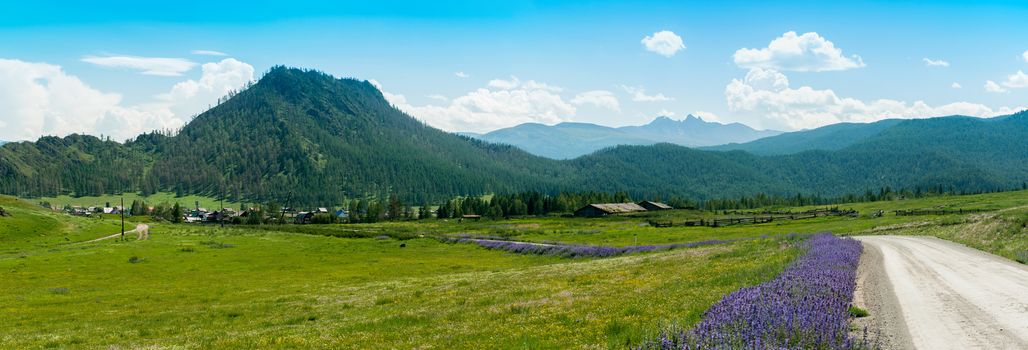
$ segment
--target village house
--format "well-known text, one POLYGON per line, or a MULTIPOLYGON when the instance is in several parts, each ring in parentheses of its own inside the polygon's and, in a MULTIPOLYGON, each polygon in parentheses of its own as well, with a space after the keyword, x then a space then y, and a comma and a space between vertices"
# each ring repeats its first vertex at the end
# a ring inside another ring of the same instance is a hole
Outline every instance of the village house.
POLYGON ((644 207, 634 203, 606 203, 604 204, 589 204, 575 211, 574 215, 580 217, 596 217, 646 211, 644 207))
POLYGON ((310 223, 313 218, 314 218, 315 212, 309 212, 304 211, 297 213, 295 217, 294 218, 294 223, 297 224, 306 224, 310 223))

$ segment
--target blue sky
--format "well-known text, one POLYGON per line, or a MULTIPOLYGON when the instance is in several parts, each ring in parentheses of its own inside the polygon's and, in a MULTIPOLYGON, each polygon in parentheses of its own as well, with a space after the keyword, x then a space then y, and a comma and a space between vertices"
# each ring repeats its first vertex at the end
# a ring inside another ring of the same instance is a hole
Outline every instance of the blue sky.
POLYGON ((453 131, 487 131, 526 122, 580 121, 615 126, 644 124, 660 114, 680 118, 691 113, 710 120, 744 123, 759 128, 795 130, 845 121, 864 122, 891 117, 922 117, 951 114, 994 116, 1028 106, 1028 9, 1023 1, 970 2, 872 1, 829 4, 822 2, 560 2, 538 1, 484 2, 458 1, 424 2, 200 2, 182 1, 170 4, 51 2, 8 4, 0 17, 0 110, 15 111, 0 115, 0 139, 19 140, 74 132, 111 135, 120 140, 151 128, 177 128, 228 92, 277 64, 318 69, 339 76, 374 80, 396 106, 434 126, 453 131))

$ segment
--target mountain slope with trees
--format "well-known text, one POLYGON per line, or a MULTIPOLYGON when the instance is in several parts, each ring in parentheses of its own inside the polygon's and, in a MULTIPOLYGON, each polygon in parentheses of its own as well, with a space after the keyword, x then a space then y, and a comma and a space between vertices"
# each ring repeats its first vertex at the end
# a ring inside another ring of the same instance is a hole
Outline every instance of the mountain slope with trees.
POLYGON ((814 129, 791 132, 743 143, 732 143, 706 147, 701 149, 714 150, 740 150, 759 155, 772 155, 791 154, 811 150, 821 150, 832 151, 842 149, 875 135, 902 122, 898 119, 888 119, 870 123, 838 123, 814 129))

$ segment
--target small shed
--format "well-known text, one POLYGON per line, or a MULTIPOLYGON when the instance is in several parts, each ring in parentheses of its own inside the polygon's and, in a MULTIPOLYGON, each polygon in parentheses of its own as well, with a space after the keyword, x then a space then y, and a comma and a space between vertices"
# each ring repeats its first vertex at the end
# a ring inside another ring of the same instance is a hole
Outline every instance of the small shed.
POLYGON ((634 203, 607 203, 603 204, 589 204, 575 211, 575 216, 582 217, 596 217, 621 214, 647 211, 644 207, 634 203))
POLYGON ((658 202, 650 201, 643 201, 638 203, 638 205, 644 208, 649 211, 654 211, 674 209, 672 207, 666 204, 658 202))
POLYGON ((299 224, 309 224, 313 218, 315 214, 314 212, 307 212, 303 211, 305 212, 299 212, 294 218, 294 223, 299 224))

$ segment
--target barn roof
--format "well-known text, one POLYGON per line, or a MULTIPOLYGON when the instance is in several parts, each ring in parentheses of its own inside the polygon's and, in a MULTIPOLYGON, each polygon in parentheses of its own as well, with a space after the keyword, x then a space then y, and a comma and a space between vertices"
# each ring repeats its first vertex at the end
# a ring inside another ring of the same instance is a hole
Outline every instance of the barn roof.
POLYGON ((672 207, 666 204, 658 202, 650 201, 643 201, 638 204, 642 206, 646 204, 651 205, 660 209, 673 209, 672 207))
POLYGON ((603 204, 590 204, 586 207, 592 207, 602 211, 608 214, 613 214, 633 212, 646 211, 646 209, 634 203, 607 203, 603 204))

